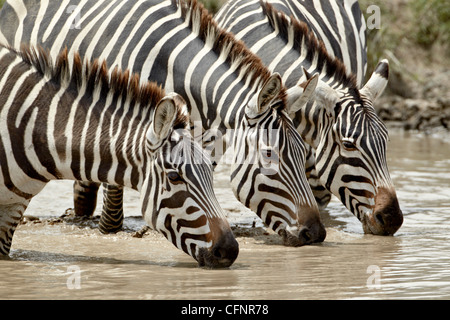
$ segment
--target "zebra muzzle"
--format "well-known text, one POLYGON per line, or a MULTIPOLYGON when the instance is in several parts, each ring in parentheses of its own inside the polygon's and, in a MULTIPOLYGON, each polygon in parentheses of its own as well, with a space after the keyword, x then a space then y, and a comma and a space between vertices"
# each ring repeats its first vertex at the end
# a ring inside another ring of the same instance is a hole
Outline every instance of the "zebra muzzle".
POLYGON ((401 226, 403 222, 403 215, 396 196, 395 191, 384 188, 378 188, 376 197, 375 198, 375 205, 372 211, 365 213, 362 220, 364 233, 367 233, 377 235, 393 235, 401 226))
POLYGON ((296 247, 315 243, 324 241, 326 236, 326 231, 323 225, 320 222, 320 225, 316 225, 309 227, 304 226, 299 229, 296 228, 292 230, 280 229, 279 234, 283 240, 283 244, 286 246, 291 246, 296 247))
POLYGON ((236 259, 238 255, 239 251, 239 245, 235 238, 231 230, 224 233, 214 245, 210 249, 205 248, 201 248, 196 258, 200 267, 213 268, 226 268, 232 265, 236 259))

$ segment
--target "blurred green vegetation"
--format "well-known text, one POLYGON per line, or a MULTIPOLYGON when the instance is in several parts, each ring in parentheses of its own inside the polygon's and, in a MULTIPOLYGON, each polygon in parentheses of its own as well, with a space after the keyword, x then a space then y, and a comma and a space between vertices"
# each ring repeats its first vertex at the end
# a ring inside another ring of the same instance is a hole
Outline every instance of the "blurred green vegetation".
POLYGON ((199 0, 199 2, 203 3, 203 4, 207 10, 213 14, 215 14, 220 8, 227 0, 199 0))
POLYGON ((436 42, 441 42, 447 45, 450 41, 450 3, 446 0, 416 0, 411 2, 411 7, 415 15, 416 21, 420 21, 420 23, 416 25, 414 36, 417 43, 426 47, 433 45, 436 42))
MULTIPOLYGON (((371 15, 371 12, 367 13, 367 8, 371 5, 375 5, 379 6, 381 13, 381 18, 380 29, 367 30, 368 64, 369 64, 367 72, 370 75, 379 60, 387 56, 391 60, 398 61, 392 67, 400 72, 400 68, 399 63, 406 54, 418 54, 419 49, 422 53, 424 58, 430 60, 436 55, 442 54, 450 56, 450 6, 447 0, 398 0, 394 1, 378 0, 359 0, 361 9, 366 19, 371 15)), ((416 75, 412 73, 409 75, 414 78, 416 75)))

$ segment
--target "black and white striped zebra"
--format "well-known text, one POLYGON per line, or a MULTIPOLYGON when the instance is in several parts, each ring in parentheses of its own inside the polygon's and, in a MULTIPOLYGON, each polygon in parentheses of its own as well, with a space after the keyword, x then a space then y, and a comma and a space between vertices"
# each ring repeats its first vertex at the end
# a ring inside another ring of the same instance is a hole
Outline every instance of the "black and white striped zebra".
POLYGON ((161 233, 178 248, 195 258, 201 266, 216 267, 228 267, 235 261, 239 251, 237 242, 213 191, 212 165, 200 145, 193 140, 189 130, 189 116, 185 102, 179 95, 171 94, 165 96, 160 87, 153 83, 139 86, 139 77, 128 72, 121 73, 118 68, 109 73, 105 64, 98 61, 83 63, 79 55, 75 54, 73 60, 68 58, 67 50, 63 51, 54 63, 44 50, 25 46, 18 52, 0 45, 0 253, 4 255, 9 253, 14 231, 32 197, 42 190, 49 180, 65 179, 101 182, 130 187, 140 192, 143 217, 149 226, 161 233), (177 156, 181 149, 193 151, 184 153, 183 157, 177 156))
POLYGON ((141 79, 150 79, 163 85, 166 90, 178 92, 188 103, 194 126, 195 137, 213 135, 212 141, 202 140, 208 144, 221 145, 222 138, 231 132, 226 138, 233 154, 231 178, 231 186, 237 198, 247 207, 256 212, 266 225, 284 237, 285 244, 295 246, 323 241, 326 233, 321 222, 318 209, 302 168, 305 158, 305 145, 288 116, 288 110, 294 111, 307 101, 317 82, 313 79, 286 92, 279 76, 271 74, 258 58, 230 34, 220 29, 202 6, 195 1, 175 1, 147 0, 139 1, 95 0, 65 1, 57 3, 46 1, 12 0, 6 2, 0 14, 0 37, 15 47, 22 42, 37 43, 49 48, 53 56, 66 45, 70 52, 79 51, 82 56, 105 58, 111 66, 126 67, 141 74, 141 79), (267 174, 267 165, 274 165, 277 169, 271 174, 267 174))
MULTIPOLYGON (((280 73, 287 88, 294 86, 308 78, 308 74, 319 73, 320 80, 315 93, 315 103, 310 103, 292 116, 298 130, 304 139, 315 151, 315 169, 321 185, 338 197, 342 202, 362 223, 364 232, 383 235, 393 235, 402 224, 403 218, 386 162, 386 147, 388 136, 386 127, 374 112, 373 103, 385 88, 388 78, 388 61, 383 60, 365 85, 361 87, 366 67, 365 23, 357 2, 353 0, 343 1, 307 1, 285 0, 261 1, 229 0, 215 16, 220 26, 233 33, 261 58, 271 71, 280 73), (356 74, 347 73, 343 60, 356 74), (290 19, 283 12, 290 14, 290 19)), ((325 192, 325 204, 330 201, 325 192)))

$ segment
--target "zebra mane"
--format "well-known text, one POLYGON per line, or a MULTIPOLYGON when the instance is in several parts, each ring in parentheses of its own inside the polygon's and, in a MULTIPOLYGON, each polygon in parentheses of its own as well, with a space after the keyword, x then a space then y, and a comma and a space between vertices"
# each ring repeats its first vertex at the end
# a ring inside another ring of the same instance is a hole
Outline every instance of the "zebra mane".
MULTIPOLYGON (((198 36, 204 42, 211 47, 212 51, 218 54, 229 65, 235 67, 238 72, 243 73, 246 77, 250 77, 250 86, 256 82, 261 86, 269 79, 271 73, 263 63, 261 59, 249 50, 246 46, 243 41, 236 39, 233 34, 220 28, 213 18, 213 17, 203 5, 196 0, 171 0, 181 8, 181 12, 182 18, 188 22, 190 27, 198 36)), ((286 92, 284 86, 277 97, 280 100, 285 101, 286 97, 286 92)))
MULTIPOLYGON (((131 105, 138 104, 142 107, 148 106, 152 110, 160 100, 165 96, 165 92, 161 87, 154 82, 148 82, 144 84, 140 85, 140 79, 138 74, 130 74, 129 70, 122 71, 117 67, 113 69, 110 74, 105 60, 101 62, 97 59, 92 62, 86 60, 84 64, 78 52, 74 53, 72 61, 70 60, 67 47, 61 52, 53 63, 49 51, 44 49, 40 46, 31 46, 23 43, 19 51, 9 48, 21 57, 24 62, 32 66, 40 73, 56 83, 66 87, 73 86, 78 90, 84 85, 87 92, 93 93, 98 90, 105 92, 113 91, 117 97, 121 95, 130 101, 131 105)), ((174 128, 185 128, 189 123, 188 115, 182 110, 178 110, 174 124, 174 128)))
POLYGON ((319 70, 325 70, 327 76, 332 77, 348 88, 352 89, 356 89, 357 87, 356 75, 347 72, 346 67, 340 59, 330 56, 323 42, 316 37, 305 22, 297 20, 292 16, 288 19, 284 13, 275 9, 272 5, 264 1, 260 1, 264 13, 267 17, 273 28, 279 31, 279 35, 288 41, 289 33, 293 33, 294 37, 294 41, 293 48, 301 52, 303 42, 310 52, 318 55, 317 66, 319 70))

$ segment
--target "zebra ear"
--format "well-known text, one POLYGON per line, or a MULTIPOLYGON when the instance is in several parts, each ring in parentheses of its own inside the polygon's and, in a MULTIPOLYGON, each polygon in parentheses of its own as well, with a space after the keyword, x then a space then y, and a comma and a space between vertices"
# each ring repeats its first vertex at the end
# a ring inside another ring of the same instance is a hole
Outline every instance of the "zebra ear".
MULTIPOLYGON (((320 80, 317 80, 317 84, 315 88, 315 92, 314 97, 317 104, 319 108, 324 108, 328 114, 332 114, 336 104, 339 100, 339 96, 337 92, 324 82, 320 80)), ((303 66, 303 71, 308 81, 318 74, 315 74, 313 77, 303 66)))
POLYGON ((278 73, 274 73, 264 84, 261 89, 257 97, 256 102, 254 99, 250 101, 246 108, 246 115, 250 118, 254 118, 263 113, 269 108, 272 102, 279 94, 282 88, 282 82, 281 77, 278 73))
POLYGON ((318 83, 318 78, 319 74, 317 72, 314 76, 310 77, 307 81, 293 87, 287 90, 287 104, 289 113, 291 114, 295 113, 301 109, 310 99, 313 96, 318 83))
POLYGON ((328 114, 332 114, 334 110, 334 108, 336 104, 339 100, 340 99, 338 93, 326 83, 320 80, 319 79, 315 92, 315 101, 316 101, 319 108, 324 108, 328 114))
POLYGON ((361 90, 360 92, 364 95, 368 96, 373 102, 380 96, 384 90, 388 82, 389 74, 389 64, 387 59, 383 59, 385 60, 380 61, 376 67, 370 78, 366 84, 361 90))
POLYGON ((177 115, 176 103, 173 97, 169 96, 162 98, 156 107, 153 116, 153 120, 147 134, 147 138, 152 145, 157 145, 160 141, 165 139, 168 135, 174 121, 177 115))

